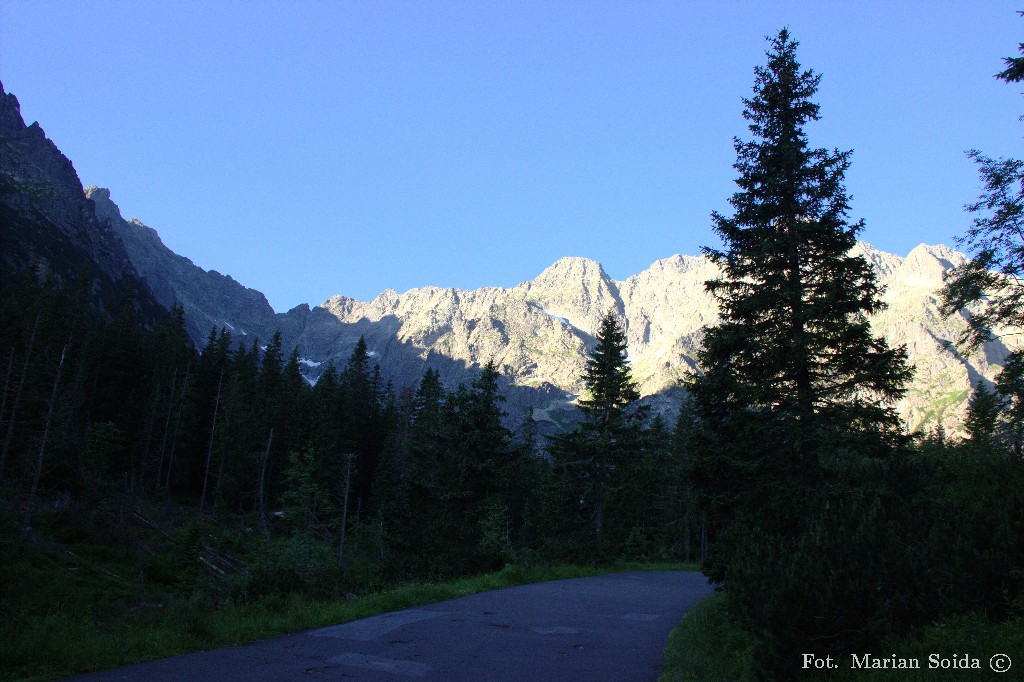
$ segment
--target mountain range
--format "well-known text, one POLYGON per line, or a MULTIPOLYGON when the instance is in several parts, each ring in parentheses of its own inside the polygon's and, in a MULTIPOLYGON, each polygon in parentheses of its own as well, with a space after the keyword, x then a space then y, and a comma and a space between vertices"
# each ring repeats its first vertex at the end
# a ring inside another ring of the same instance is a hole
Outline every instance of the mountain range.
MULTIPOLYGON (((720 273, 706 257, 673 255, 624 280, 610 278, 599 262, 579 257, 562 258, 535 277, 511 288, 491 287, 469 290, 424 286, 400 294, 390 288, 366 303, 339 295, 314 306, 304 305, 276 314, 262 294, 216 271, 206 271, 164 246, 157 232, 136 219, 124 220, 108 189, 82 186, 70 163, 36 125, 25 126, 13 95, 5 95, 0 84, 0 198, 5 274, 24 268, 29 259, 60 271, 59 247, 75 251, 74 263, 93 261, 99 290, 147 283, 147 292, 136 292, 139 308, 149 310, 153 299, 164 308, 179 303, 184 307, 189 334, 201 348, 212 329, 226 328, 241 342, 265 341, 280 330, 285 348, 299 347, 307 380, 314 383, 330 362, 342 366, 362 336, 383 374, 397 387, 416 385, 427 366, 438 370, 449 387, 469 379, 487 360, 494 360, 504 378, 509 416, 514 424, 524 417, 528 405, 548 432, 564 428, 575 419, 574 402, 583 389, 581 378, 600 318, 611 309, 626 325, 632 371, 647 402, 668 413, 678 404, 680 380, 696 369, 695 359, 704 328, 718 319, 717 306, 703 284, 720 273)), ((903 258, 860 242, 855 249, 875 267, 888 306, 870 322, 893 345, 905 344, 916 374, 899 408, 910 430, 938 424, 955 433, 972 386, 982 379, 991 380, 1009 349, 1000 341, 966 357, 947 345, 967 326, 963 314, 942 318, 936 297, 945 272, 966 260, 964 255, 943 245, 920 245, 903 258)))
MULTIPOLYGON (((510 410, 534 405, 536 417, 561 427, 571 420, 572 403, 583 389, 581 377, 600 317, 612 309, 626 324, 633 375, 648 400, 668 404, 681 379, 696 368, 695 358, 705 326, 719 319, 716 303, 703 284, 721 273, 706 257, 673 255, 620 282, 610 277, 598 262, 580 257, 562 258, 534 278, 512 288, 491 287, 469 290, 426 286, 400 294, 389 288, 367 303, 338 295, 314 307, 303 305, 276 315, 263 295, 219 273, 205 271, 163 246, 156 231, 136 220, 124 221, 106 189, 91 187, 84 192, 95 203, 97 215, 120 235, 134 266, 163 305, 182 302, 195 341, 202 344, 211 328, 228 328, 235 336, 266 339, 279 329, 287 347, 299 346, 308 378, 314 382, 329 361, 342 365, 361 336, 385 374, 397 386, 415 384, 427 366, 436 368, 450 385, 466 380, 486 361, 495 360, 511 391, 510 410)), ((1009 350, 1000 342, 989 344, 983 351, 967 357, 946 346, 966 327, 964 316, 941 317, 937 295, 945 272, 966 260, 962 253, 941 245, 920 245, 903 258, 860 243, 855 249, 875 267, 888 307, 872 318, 872 326, 895 346, 905 344, 917 374, 899 408, 910 429, 940 422, 955 432, 971 388, 981 377, 990 380, 1009 350)))

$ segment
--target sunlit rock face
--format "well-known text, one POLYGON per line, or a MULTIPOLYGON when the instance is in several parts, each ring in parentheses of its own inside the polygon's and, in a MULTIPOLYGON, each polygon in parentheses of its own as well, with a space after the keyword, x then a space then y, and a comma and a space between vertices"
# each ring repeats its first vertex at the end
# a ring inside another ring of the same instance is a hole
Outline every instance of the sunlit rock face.
MULTIPOLYGON (((411 382, 431 360, 448 360, 446 376, 451 380, 493 358, 511 383, 523 386, 554 386, 561 401, 570 401, 582 391, 581 374, 600 317, 610 309, 622 317, 627 327, 631 366, 644 396, 653 396, 673 387, 693 369, 704 328, 718 319, 718 308, 703 284, 721 273, 706 257, 675 256, 658 261, 646 270, 623 281, 612 280, 596 262, 581 258, 563 258, 535 278, 511 289, 487 288, 471 291, 427 287, 400 294, 390 291, 367 303, 336 297, 322 305, 344 328, 356 328, 381 349, 378 354, 384 367, 396 343, 402 351, 415 353, 423 363, 418 367, 403 363, 413 374, 402 378, 411 382)), ((967 327, 964 315, 942 318, 937 295, 947 270, 966 261, 963 255, 945 246, 918 246, 906 258, 886 253, 861 242, 854 250, 875 267, 886 308, 870 318, 876 334, 884 335, 891 345, 905 345, 916 374, 898 408, 910 429, 931 428, 940 421, 949 432, 957 432, 971 387, 982 378, 993 379, 1009 349, 1000 341, 966 357, 947 347, 967 327)), ((358 335, 343 344, 348 348, 358 335)))
MULTIPOLYGON (((183 303, 194 339, 201 345, 212 327, 229 329, 238 340, 266 339, 280 329, 287 348, 298 346, 309 381, 314 382, 330 361, 341 367, 361 336, 384 374, 398 388, 417 384, 427 366, 435 368, 450 387, 469 380, 481 365, 493 359, 505 378, 509 399, 505 408, 516 422, 531 404, 537 416, 554 430, 572 423, 574 402, 584 389, 581 378, 600 318, 610 310, 620 316, 626 326, 631 366, 642 393, 660 409, 673 410, 680 380, 694 370, 704 328, 718 320, 718 306, 703 284, 721 274, 706 257, 673 255, 622 281, 612 279, 598 262, 574 256, 560 259, 536 277, 511 288, 491 287, 469 290, 423 286, 400 294, 389 288, 367 303, 338 295, 315 307, 303 306, 275 315, 263 295, 215 271, 207 272, 166 248, 154 231, 137 221, 124 221, 105 189, 88 189, 101 219, 109 220, 123 240, 133 262, 163 304, 183 303)), ((894 345, 905 345, 916 374, 898 408, 910 429, 929 428, 941 422, 948 432, 957 433, 970 390, 981 378, 993 379, 1009 349, 1000 341, 966 357, 947 347, 967 325, 963 315, 942 318, 937 297, 945 272, 966 260, 963 255, 947 247, 920 245, 903 258, 860 243, 853 250, 875 267, 886 308, 871 318, 873 329, 894 345)))

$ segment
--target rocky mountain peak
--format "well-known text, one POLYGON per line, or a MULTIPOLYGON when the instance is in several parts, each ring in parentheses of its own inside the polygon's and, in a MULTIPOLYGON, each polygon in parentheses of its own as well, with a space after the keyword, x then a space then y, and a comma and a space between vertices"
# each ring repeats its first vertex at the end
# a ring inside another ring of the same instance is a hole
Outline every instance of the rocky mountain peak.
POLYGON ((0 256, 0 281, 17 275, 32 264, 38 264, 42 272, 52 276, 59 282, 66 282, 86 273, 91 280, 90 292, 91 304, 98 309, 107 310, 130 299, 140 314, 140 319, 154 320, 160 307, 138 279, 136 270, 117 235, 106 221, 97 217, 94 203, 86 198, 81 182, 70 160, 64 156, 36 123, 26 127, 20 111, 20 104, 15 96, 6 94, 0 84, 0 207, 0 239, 5 244, 0 256))
POLYGON ((598 262, 586 257, 571 256, 560 258, 554 263, 543 271, 534 281, 545 279, 551 277, 566 277, 585 278, 606 276, 602 265, 598 262))
POLYGON ((617 282, 609 277, 600 263, 584 257, 564 257, 554 263, 533 280, 525 282, 517 288, 523 292, 525 300, 538 306, 549 315, 566 320, 570 324, 588 334, 594 334, 602 317, 610 311, 623 316, 624 310, 617 282))
POLYGON ((930 292, 935 291, 943 285, 943 275, 951 268, 965 260, 962 254, 958 254, 942 245, 932 246, 920 244, 911 251, 893 274, 892 286, 909 286, 922 288, 930 292))
POLYGON ((883 287, 887 285, 898 268, 902 265, 903 259, 896 255, 878 250, 866 242, 858 241, 851 251, 851 255, 863 257, 875 270, 878 276, 879 282, 883 287))
POLYGON ((110 199, 110 190, 92 185, 85 189, 85 196, 94 202, 97 217, 101 220, 107 220, 122 219, 119 206, 110 199))
POLYGON ((20 131, 24 128, 24 123, 20 111, 20 103, 14 94, 5 93, 2 82, 0 82, 0 133, 4 134, 8 134, 20 131))

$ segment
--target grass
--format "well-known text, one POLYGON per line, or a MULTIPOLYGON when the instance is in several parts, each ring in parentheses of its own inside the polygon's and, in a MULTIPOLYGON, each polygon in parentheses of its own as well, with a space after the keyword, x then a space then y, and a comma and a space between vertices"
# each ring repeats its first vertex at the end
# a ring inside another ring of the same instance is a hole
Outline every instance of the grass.
POLYGON ((898 657, 917 660, 921 668, 917 670, 874 670, 852 669, 850 659, 837 661, 841 667, 826 679, 841 681, 868 680, 872 682, 919 680, 1020 679, 1024 661, 1024 618, 993 624, 979 614, 971 613, 948 618, 932 625, 917 629, 905 636, 888 640, 876 655, 883 659, 893 654, 898 657), (955 656, 962 660, 966 656, 977 660, 980 669, 941 668, 941 658, 951 660, 955 656), (997 653, 1010 656, 1011 668, 1005 675, 997 675, 990 667, 990 661, 997 653), (934 656, 938 659, 938 668, 929 660, 934 656))
MULTIPOLYGON (((79 584, 69 587, 65 603, 55 603, 44 613, 7 615, 0 627, 0 680, 43 680, 140 661, 237 644, 354 620, 377 614, 496 589, 537 582, 637 570, 695 570, 694 565, 617 563, 595 567, 570 565, 525 567, 513 565, 492 573, 448 581, 409 584, 356 598, 326 601, 299 594, 269 596, 249 603, 211 603, 208 597, 179 598, 167 604, 137 604, 116 614, 101 612, 96 605, 74 597, 98 588, 102 581, 86 575, 79 584)), ((58 570, 66 573, 66 568, 35 556, 33 569, 45 580, 53 578, 58 570)))
POLYGON ((666 654, 659 682, 676 682, 691 681, 714 682, 753 679, 753 638, 736 625, 730 614, 727 593, 717 591, 699 602, 692 608, 670 635, 666 647, 666 654))
MULTIPOLYGON (((920 670, 873 670, 852 668, 850 657, 836 659, 839 669, 819 673, 811 672, 801 678, 845 682, 906 682, 915 680, 1020 679, 1020 669, 1024 667, 1024 618, 994 624, 978 614, 967 614, 949 618, 886 641, 874 655, 883 659, 894 656, 920 661, 920 670), (930 667, 930 656, 952 660, 955 656, 962 660, 965 655, 978 661, 981 670, 930 667), (1013 663, 1006 675, 997 675, 990 667, 990 661, 996 654, 1007 654, 1013 663)), ((660 682, 678 682, 696 680, 711 682, 734 681, 756 679, 753 657, 754 639, 739 627, 730 613, 727 593, 717 592, 698 603, 685 617, 669 637, 660 682)), ((793 678, 803 672, 795 661, 793 678)))

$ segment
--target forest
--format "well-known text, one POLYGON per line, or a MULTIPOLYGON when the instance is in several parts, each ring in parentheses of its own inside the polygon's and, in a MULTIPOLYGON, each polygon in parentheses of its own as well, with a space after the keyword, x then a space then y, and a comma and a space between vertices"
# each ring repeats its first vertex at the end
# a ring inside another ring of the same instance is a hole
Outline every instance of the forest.
MULTIPOLYGON (((877 652, 917 629, 940 622, 1019 623, 1024 613, 1024 356, 1011 352, 993 385, 979 381, 969 402, 962 439, 942 432, 907 433, 893 408, 913 370, 903 349, 874 336, 865 316, 883 306, 873 272, 863 259, 848 255, 864 223, 851 221, 844 180, 851 153, 810 147, 804 127, 821 116, 814 97, 820 77, 796 60, 797 43, 785 29, 773 38, 744 110, 751 140, 736 139, 737 192, 730 198, 733 214, 712 216, 723 247, 705 250, 724 273, 706 285, 721 305, 722 322, 707 329, 698 365, 674 423, 645 410, 630 374, 625 332, 613 312, 604 317, 587 361, 578 427, 554 437, 541 437, 531 414, 518 434, 506 429, 498 367, 487 362, 468 385, 447 388, 430 368, 416 386, 390 386, 361 341, 343 366, 330 366, 313 386, 300 373, 301 349, 283 348, 280 335, 257 341, 213 328, 203 349, 193 347, 179 305, 154 322, 141 319, 130 296, 106 311, 89 304, 88 284, 59 282, 34 266, 0 289, 0 531, 4 620, 0 630, 11 672, 29 665, 39 631, 57 622, 101 629, 155 619, 147 605, 201 611, 248 604, 284 604, 296 594, 321 601, 342 600, 415 580, 439 580, 521 566, 627 561, 699 562, 749 643, 749 678, 791 679, 806 654, 824 657, 877 652)), ((965 354, 1024 321, 1021 224, 1024 164, 973 152, 986 187, 962 243, 974 260, 953 272, 942 292, 947 314, 980 304, 965 338, 948 340, 965 354)), ((1024 58, 1015 58, 998 77, 1012 84, 1024 80, 1024 58)))

